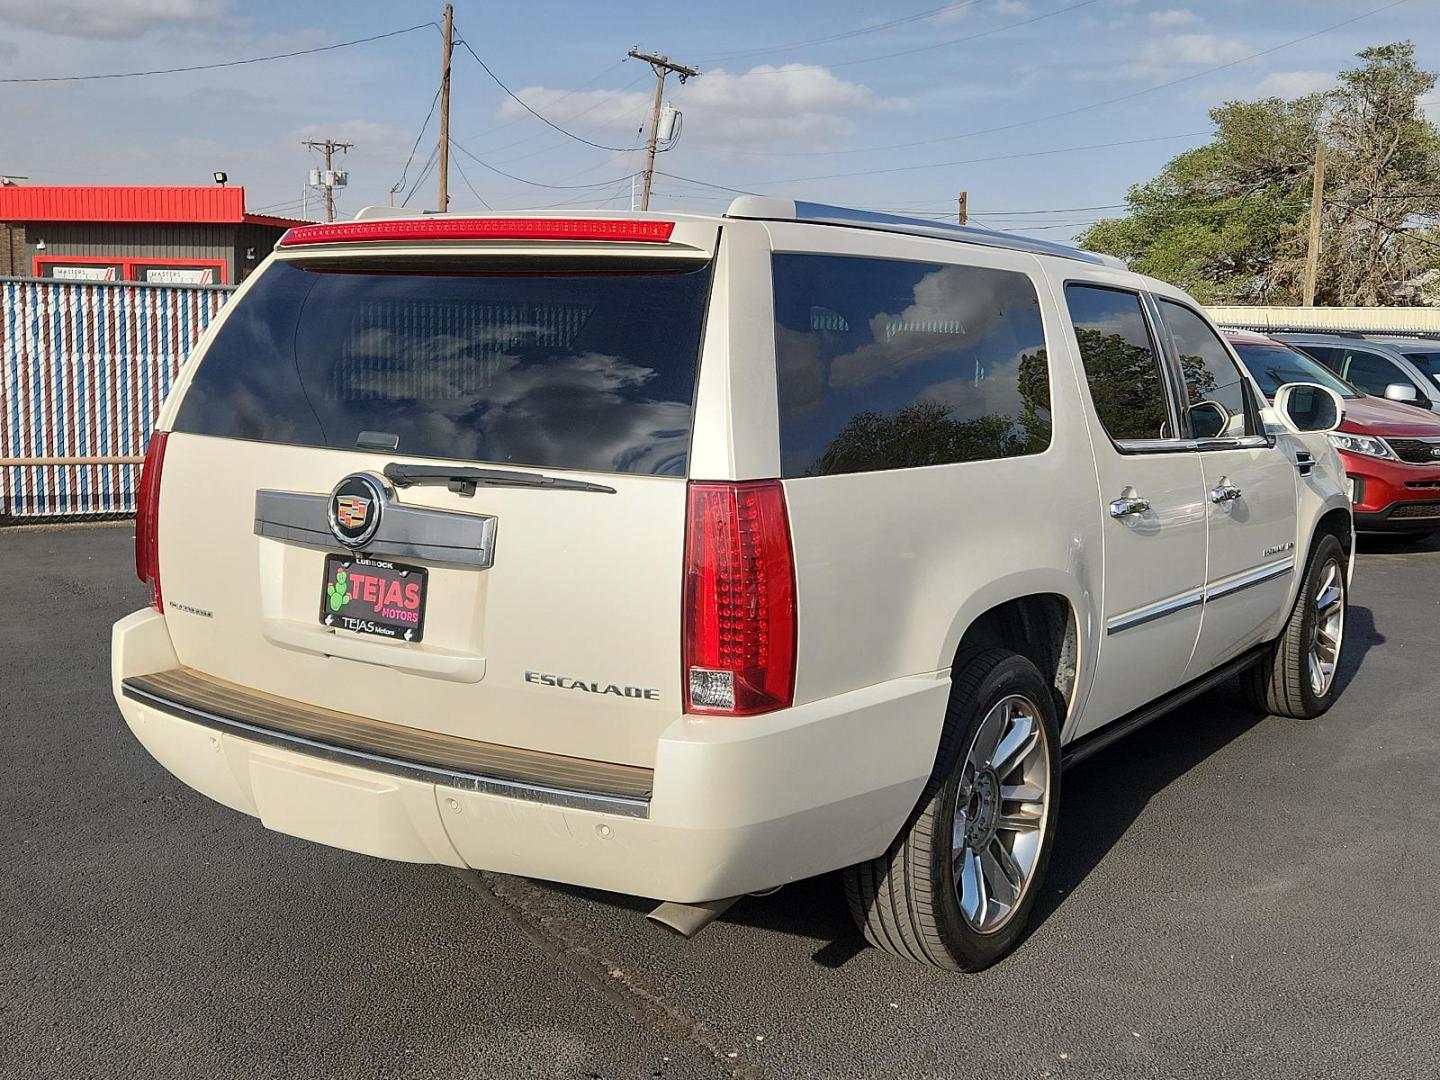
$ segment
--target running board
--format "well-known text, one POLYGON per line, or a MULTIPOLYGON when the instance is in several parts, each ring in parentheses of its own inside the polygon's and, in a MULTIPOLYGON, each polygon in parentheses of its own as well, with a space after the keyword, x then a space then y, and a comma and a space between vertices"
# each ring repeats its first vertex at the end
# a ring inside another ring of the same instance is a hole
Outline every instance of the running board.
POLYGON ((1163 697, 1073 742, 1062 750, 1062 768, 1068 768, 1088 758, 1160 717, 1222 683, 1256 663, 1270 647, 1269 643, 1252 648, 1234 659, 1163 697))

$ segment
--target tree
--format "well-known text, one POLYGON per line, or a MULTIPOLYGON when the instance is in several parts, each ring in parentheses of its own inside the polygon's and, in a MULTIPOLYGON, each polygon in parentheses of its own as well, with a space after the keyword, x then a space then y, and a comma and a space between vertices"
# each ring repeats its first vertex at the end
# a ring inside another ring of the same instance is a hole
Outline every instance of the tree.
POLYGON ((1325 140, 1328 154, 1318 303, 1386 303, 1436 261, 1440 250, 1424 232, 1440 218, 1440 133, 1425 119, 1416 102, 1435 86, 1435 76, 1416 67, 1413 44, 1403 42, 1362 50, 1359 67, 1341 73, 1336 90, 1296 98, 1225 102, 1210 112, 1217 131, 1211 143, 1174 157, 1154 180, 1130 188, 1127 217, 1099 222, 1079 238, 1083 246, 1124 257, 1134 269, 1177 283, 1205 302, 1299 303, 1316 143, 1325 140))
POLYGON ((1022 416, 990 413, 965 420, 955 419, 950 406, 932 399, 913 402, 888 415, 869 410, 855 414, 807 471, 807 475, 818 476, 984 460, 1041 452, 1050 444, 1051 433, 1049 414, 1027 398, 1022 416))
POLYGON ((1440 134, 1415 103, 1436 87, 1436 75, 1417 69, 1413 44, 1406 42, 1363 50, 1359 55, 1364 66, 1340 74, 1340 88, 1331 95, 1326 134, 1334 166, 1334 183, 1327 179, 1322 231, 1321 280, 1329 284, 1330 303, 1372 305, 1390 302, 1434 263, 1440 250, 1424 232, 1440 219, 1440 134))

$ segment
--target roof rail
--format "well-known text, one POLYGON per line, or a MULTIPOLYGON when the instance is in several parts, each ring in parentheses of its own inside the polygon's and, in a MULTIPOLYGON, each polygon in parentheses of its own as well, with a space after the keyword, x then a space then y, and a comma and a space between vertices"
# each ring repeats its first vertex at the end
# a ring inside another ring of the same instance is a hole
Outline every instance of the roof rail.
POLYGON ((769 196, 743 195, 733 200, 725 214, 731 218, 766 220, 791 220, 805 223, 835 225, 951 240, 1065 258, 1120 269, 1128 269, 1123 261, 1114 257, 1055 242, 1035 239, 977 226, 961 225, 769 196))
POLYGON ((415 208, 372 205, 368 205, 358 210, 352 219, 357 221, 413 218, 438 214, 439 210, 415 208))

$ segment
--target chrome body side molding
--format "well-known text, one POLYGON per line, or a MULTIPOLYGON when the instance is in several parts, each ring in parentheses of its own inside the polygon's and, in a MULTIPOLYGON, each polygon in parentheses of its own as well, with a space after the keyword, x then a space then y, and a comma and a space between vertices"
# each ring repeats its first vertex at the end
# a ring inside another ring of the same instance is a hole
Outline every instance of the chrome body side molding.
POLYGON ((1122 613, 1106 620, 1106 634, 1114 634, 1124 632, 1190 608, 1234 594, 1292 572, 1294 568, 1294 559, 1284 559, 1257 568, 1218 582, 1208 584, 1203 590, 1195 589, 1151 605, 1122 613))
POLYGON ((1117 615, 1106 621, 1106 634, 1121 633, 1202 604, 1204 597, 1202 590, 1195 589, 1174 597, 1117 615))
POLYGON ((1294 567, 1294 558, 1287 558, 1257 568, 1218 582, 1208 584, 1204 595, 1207 602, 1239 592, 1292 572, 1294 567))

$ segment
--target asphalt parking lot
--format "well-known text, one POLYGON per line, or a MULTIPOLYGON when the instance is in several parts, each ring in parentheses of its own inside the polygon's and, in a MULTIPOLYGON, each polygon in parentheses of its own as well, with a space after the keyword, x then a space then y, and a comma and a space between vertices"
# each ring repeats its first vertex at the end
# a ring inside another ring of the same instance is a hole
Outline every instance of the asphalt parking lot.
POLYGON ((1228 688, 1199 701, 1066 774, 1064 820, 1034 933, 1006 964, 974 977, 941 976, 861 947, 833 878, 744 901, 689 944, 646 925, 632 900, 509 879, 378 861, 278 836, 173 781, 128 735, 109 696, 108 626, 144 602, 132 570, 132 530, 124 525, 0 530, 7 579, 0 651, 0 1077, 833 1077, 1412 1077, 1440 1075, 1440 669, 1433 650, 1440 618, 1440 544, 1364 543, 1357 568, 1341 702, 1317 723, 1251 717, 1228 688))

